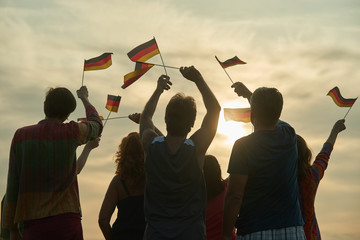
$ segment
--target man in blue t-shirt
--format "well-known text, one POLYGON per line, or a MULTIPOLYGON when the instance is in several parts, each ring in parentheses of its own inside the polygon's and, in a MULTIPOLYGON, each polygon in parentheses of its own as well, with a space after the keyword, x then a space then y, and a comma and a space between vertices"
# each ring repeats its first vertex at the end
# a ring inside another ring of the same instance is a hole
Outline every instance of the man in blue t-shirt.
POLYGON ((228 168, 229 178, 229 184, 224 205, 223 240, 230 239, 233 226, 237 228, 237 239, 305 239, 303 224, 298 197, 297 170, 297 158, 296 135, 294 129, 288 124, 279 120, 284 102, 281 94, 276 88, 259 88, 253 94, 241 83, 237 82, 233 86, 238 95, 248 98, 251 106, 251 121, 254 127, 253 133, 236 141, 233 147, 228 168))

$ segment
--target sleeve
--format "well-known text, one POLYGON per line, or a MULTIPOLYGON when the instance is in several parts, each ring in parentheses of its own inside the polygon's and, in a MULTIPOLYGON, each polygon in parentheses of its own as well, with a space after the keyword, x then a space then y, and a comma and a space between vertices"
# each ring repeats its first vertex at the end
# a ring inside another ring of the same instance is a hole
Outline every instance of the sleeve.
POLYGON ((14 139, 16 138, 16 134, 15 134, 11 145, 9 159, 9 164, 7 184, 6 192, 4 202, 3 222, 3 226, 7 228, 11 228, 14 224, 18 194, 19 188, 19 180, 18 171, 19 167, 17 162, 16 160, 14 139))
POLYGON ((312 165, 311 170, 313 178, 316 184, 319 184, 320 180, 321 180, 328 165, 328 160, 329 162, 330 155, 333 149, 333 145, 327 142, 323 145, 322 151, 321 149, 320 153, 316 156, 315 160, 312 165))
POLYGON ((80 143, 85 143, 96 138, 101 134, 103 127, 102 121, 99 116, 98 113, 95 108, 91 105, 90 105, 86 107, 86 115, 87 121, 86 121, 80 124, 85 124, 88 126, 86 127, 80 127, 80 143))
POLYGON ((227 172, 230 174, 232 173, 239 174, 248 175, 249 170, 248 163, 244 146, 244 142, 240 139, 238 140, 237 140, 233 146, 232 151, 230 158, 227 172))

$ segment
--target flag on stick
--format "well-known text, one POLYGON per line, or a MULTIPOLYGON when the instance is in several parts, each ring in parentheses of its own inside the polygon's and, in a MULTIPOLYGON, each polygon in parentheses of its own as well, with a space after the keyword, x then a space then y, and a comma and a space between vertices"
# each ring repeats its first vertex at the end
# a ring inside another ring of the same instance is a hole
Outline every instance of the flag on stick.
POLYGON ((140 62, 145 62, 152 57, 160 53, 155 38, 153 38, 153 39, 138 46, 132 50, 127 54, 130 59, 135 62, 139 61, 140 62))
POLYGON ((142 63, 142 65, 136 65, 135 70, 136 68, 136 70, 125 75, 124 76, 124 83, 122 87, 124 89, 130 85, 138 79, 154 66, 153 64, 142 63), (140 69, 137 69, 138 68, 140 69))
POLYGON ((355 102, 358 99, 356 98, 349 98, 347 99, 342 97, 342 96, 338 87, 335 87, 329 91, 327 95, 328 95, 332 98, 336 105, 338 105, 340 107, 352 107, 352 106, 355 102))
POLYGON ((116 112, 118 111, 119 103, 120 105, 121 96, 108 95, 107 102, 105 108, 109 110, 111 112, 116 112))
POLYGON ((105 69, 112 65, 111 54, 113 53, 105 53, 97 57, 89 59, 84 61, 84 71, 98 70, 105 69))
POLYGON ((249 123, 250 121, 250 112, 251 114, 250 108, 224 108, 224 117, 226 121, 231 121, 229 120, 240 122, 249 123))
POLYGON ((227 60, 223 62, 221 62, 215 55, 215 57, 219 63, 222 67, 223 68, 225 68, 233 66, 239 64, 245 64, 247 63, 241 60, 236 56, 227 60))

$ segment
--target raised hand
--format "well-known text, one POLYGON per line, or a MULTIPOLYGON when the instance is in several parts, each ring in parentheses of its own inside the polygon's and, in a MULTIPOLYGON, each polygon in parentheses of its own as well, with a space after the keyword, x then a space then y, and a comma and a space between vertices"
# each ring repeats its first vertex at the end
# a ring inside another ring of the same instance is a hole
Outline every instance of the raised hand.
POLYGON ((166 75, 161 75, 158 80, 157 83, 157 90, 161 91, 162 93, 165 90, 169 90, 171 85, 172 85, 172 82, 170 81, 170 77, 166 75))
POLYGON ((77 95, 80 99, 87 98, 88 98, 88 91, 86 86, 82 86, 78 91, 77 89, 77 95))
POLYGON ((180 71, 184 78, 185 78, 196 83, 199 81, 203 81, 203 78, 201 74, 194 66, 189 66, 191 67, 182 67, 181 66, 180 71))
POLYGON ((139 113, 132 113, 134 114, 130 114, 128 117, 129 119, 138 124, 139 124, 140 120, 140 118, 141 114, 139 113))
POLYGON ((239 82, 236 82, 230 87, 234 88, 234 92, 237 93, 238 96, 243 97, 249 99, 250 99, 250 98, 252 94, 252 93, 243 83, 239 82))
POLYGON ((340 119, 342 120, 338 120, 334 125, 332 129, 332 132, 336 133, 336 134, 346 129, 346 127, 344 123, 345 123, 345 119, 340 119))

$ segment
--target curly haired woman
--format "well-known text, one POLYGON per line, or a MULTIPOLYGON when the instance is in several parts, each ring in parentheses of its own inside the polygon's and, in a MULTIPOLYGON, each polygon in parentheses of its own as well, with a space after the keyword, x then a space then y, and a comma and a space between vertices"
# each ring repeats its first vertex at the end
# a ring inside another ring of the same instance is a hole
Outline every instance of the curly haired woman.
POLYGON ((145 228, 144 207, 144 191, 145 183, 144 160, 144 153, 141 141, 138 133, 132 132, 123 138, 118 150, 115 161, 116 165, 116 170, 115 175, 110 183, 100 210, 99 217, 99 225, 106 240, 113 239, 130 239, 134 240, 143 238, 145 228), (111 228, 110 223, 111 217, 116 207, 118 208, 117 217, 111 228))

